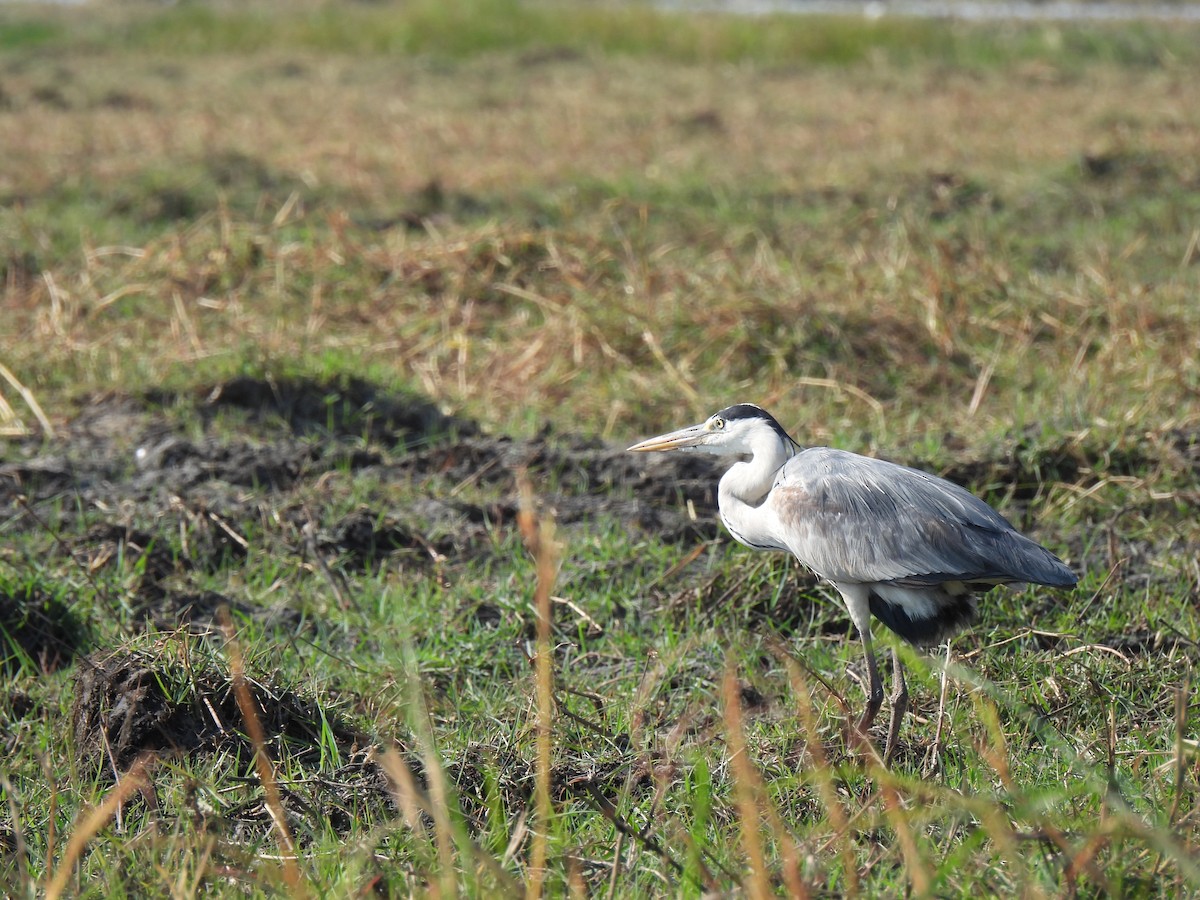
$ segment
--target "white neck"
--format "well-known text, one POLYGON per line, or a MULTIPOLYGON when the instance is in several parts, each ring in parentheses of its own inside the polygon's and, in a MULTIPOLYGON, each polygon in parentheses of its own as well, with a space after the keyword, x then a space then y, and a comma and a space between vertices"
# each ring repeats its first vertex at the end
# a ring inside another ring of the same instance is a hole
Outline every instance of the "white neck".
POLYGON ((798 451, 794 444, 780 440, 775 434, 768 434, 753 443, 751 459, 735 463, 720 480, 718 488, 718 506, 722 520, 733 536, 742 543, 757 548, 788 549, 775 534, 774 518, 763 504, 773 485, 779 470, 798 451))

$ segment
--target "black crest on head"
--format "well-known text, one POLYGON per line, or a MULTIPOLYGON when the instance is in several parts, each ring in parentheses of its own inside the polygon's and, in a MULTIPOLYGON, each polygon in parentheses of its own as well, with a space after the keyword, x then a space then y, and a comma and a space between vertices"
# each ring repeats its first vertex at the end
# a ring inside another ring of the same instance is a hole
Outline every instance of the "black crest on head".
POLYGON ((765 410, 757 405, 746 403, 741 403, 723 409, 716 414, 727 421, 743 419, 755 419, 763 421, 771 426, 784 440, 795 443, 784 428, 765 410))

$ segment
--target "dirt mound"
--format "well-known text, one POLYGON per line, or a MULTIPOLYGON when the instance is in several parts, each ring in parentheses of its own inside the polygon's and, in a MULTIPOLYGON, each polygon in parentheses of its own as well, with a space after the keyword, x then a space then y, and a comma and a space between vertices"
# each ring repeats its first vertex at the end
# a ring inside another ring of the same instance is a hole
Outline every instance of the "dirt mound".
MULTIPOLYGON (((636 499, 622 499, 584 494, 546 493, 536 497, 540 516, 550 516, 560 526, 585 526, 605 517, 615 518, 669 543, 720 539, 722 533, 713 508, 694 507, 695 517, 685 503, 666 503, 636 499)), ((441 553, 446 556, 468 558, 489 544, 491 533, 515 526, 520 505, 514 496, 508 499, 482 504, 474 504, 462 501, 425 498, 414 504, 408 511, 412 518, 440 537, 434 542, 441 553)))
MULTIPOLYGON (((80 757, 107 771, 121 771, 144 753, 215 753, 229 748, 238 753, 249 750, 243 719, 228 675, 214 670, 171 668, 145 651, 96 652, 80 662, 71 716, 73 734, 80 757)), ((277 742, 286 741, 288 759, 315 766, 322 753, 322 743, 330 734, 346 752, 369 741, 342 722, 340 716, 289 689, 268 686, 256 681, 250 688, 263 729, 277 742)))
MULTIPOLYGON (((206 754, 231 760, 249 776, 243 792, 193 797, 177 812, 194 817, 206 831, 222 834, 237 842, 257 842, 274 826, 254 776, 253 752, 229 676, 215 670, 174 669, 145 651, 123 651, 94 654, 81 662, 71 715, 71 728, 80 760, 105 778, 127 769, 132 762, 147 755, 206 754)), ((291 690, 256 680, 247 684, 266 738, 268 755, 282 773, 304 768, 308 777, 282 779, 276 784, 293 834, 303 845, 323 837, 332 829, 338 834, 350 833, 365 817, 391 820, 396 810, 388 780, 373 758, 373 740, 347 725, 338 714, 291 690)))
POLYGON ((34 435, 13 443, 0 464, 0 501, 9 502, 24 494, 33 499, 71 492, 87 501, 119 499, 145 501, 156 495, 192 493, 214 484, 216 493, 231 493, 228 488, 250 488, 281 492, 338 466, 356 469, 381 463, 380 453, 363 448, 364 443, 392 446, 427 445, 447 437, 475 435, 480 430, 473 422, 444 414, 427 400, 389 392, 364 380, 350 377, 330 380, 241 377, 187 392, 149 391, 142 395, 106 395, 85 399, 71 421, 60 426, 58 439, 49 443, 34 435), (185 409, 190 423, 199 423, 206 436, 198 440, 182 433, 173 410, 185 409), (219 416, 243 418, 217 426, 219 416), (235 425, 241 433, 235 438, 229 434, 235 425))
MULTIPOLYGON (((714 519, 721 465, 704 455, 632 455, 597 440, 542 432, 527 440, 484 436, 473 423, 441 413, 430 402, 391 393, 355 377, 328 381, 242 377, 187 394, 149 393, 142 397, 102 397, 90 402, 50 445, 26 441, 0 465, 0 502, 25 495, 32 504, 67 494, 81 502, 64 506, 62 516, 87 507, 141 509, 140 521, 163 520, 173 535, 181 526, 191 542, 184 553, 176 540, 174 565, 211 572, 246 554, 245 534, 260 531, 263 515, 287 506, 297 491, 307 490, 332 471, 369 474, 383 482, 437 480, 444 487, 402 510, 380 505, 337 521, 319 522, 321 551, 356 569, 374 568, 382 558, 469 554, 485 545, 489 529, 508 527, 516 518, 515 473, 528 472, 545 507, 565 526, 611 516, 671 541, 707 540, 722 535, 714 519), (211 432, 197 438, 191 425, 187 436, 165 408, 182 404, 211 432), (231 411, 245 416, 248 433, 231 434, 228 420, 217 426, 217 415, 231 411)), ((941 474, 992 499, 1023 503, 1035 498, 1048 482, 1091 483, 1102 478, 1168 467, 1195 470, 1200 456, 1196 435, 1179 433, 1155 444, 1140 439, 1121 446, 1096 446, 1069 439, 1047 442, 1034 434, 1021 435, 985 458, 960 458, 941 474)), ((94 561, 122 543, 114 533, 96 533, 89 558, 94 561)), ((124 544, 158 537, 155 547, 173 546, 144 524, 124 544)), ((168 568, 166 559, 153 558, 155 573, 168 568)), ((902 460, 927 468, 922 460, 902 460)))
MULTIPOLYGON (((994 492, 1020 502, 1034 500, 1048 485, 1059 483, 1093 485, 1106 476, 1142 476, 1166 466, 1195 469, 1200 457, 1197 435, 1173 432, 1166 448, 1155 447, 1149 440, 1136 438, 1118 446, 1101 444, 1093 439, 1080 440, 1068 437, 1045 441, 1036 430, 1018 436, 985 457, 965 457, 940 473, 943 477, 984 494, 994 492)), ((933 470, 931 466, 918 460, 908 464, 933 470)))
POLYGON ((692 455, 634 455, 594 440, 541 434, 527 440, 477 437, 451 442, 407 456, 386 468, 389 477, 411 479, 440 476, 460 485, 501 490, 503 499, 477 505, 458 499, 424 498, 409 511, 427 530, 448 534, 457 551, 466 553, 492 529, 507 527, 515 522, 518 508, 515 486, 517 472, 523 472, 535 482, 538 502, 562 526, 585 525, 605 517, 616 518, 668 542, 717 539, 721 533, 716 520, 716 487, 722 468, 711 458, 692 455))
POLYGON ((223 482, 229 485, 283 491, 294 485, 321 456, 316 448, 287 438, 261 445, 246 441, 209 439, 197 444, 172 436, 159 443, 142 444, 133 453, 138 473, 130 482, 131 489, 149 492, 153 488, 166 488, 179 493, 211 481, 223 482))

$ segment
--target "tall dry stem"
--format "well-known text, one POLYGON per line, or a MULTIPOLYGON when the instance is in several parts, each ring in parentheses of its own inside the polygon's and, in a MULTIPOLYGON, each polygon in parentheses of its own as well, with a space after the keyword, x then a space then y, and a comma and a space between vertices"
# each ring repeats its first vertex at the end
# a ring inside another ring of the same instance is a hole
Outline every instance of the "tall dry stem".
POLYGON ((45 890, 45 900, 56 900, 65 890, 75 866, 81 857, 86 846, 97 833, 114 817, 121 806, 134 792, 142 790, 147 784, 146 771, 149 765, 149 757, 140 757, 97 807, 81 812, 72 831, 57 870, 47 883, 45 890))
POLYGON ((881 765, 872 765, 873 775, 878 784, 883 801, 885 815, 895 831, 908 876, 911 892, 914 896, 923 897, 931 896, 932 878, 917 846, 908 811, 904 805, 903 800, 891 773, 881 765))
POLYGON ((748 756, 739 688, 735 671, 731 664, 726 668, 722 691, 728 750, 734 782, 735 801, 739 817, 743 848, 750 866, 749 881, 745 888, 751 900, 765 900, 773 895, 770 879, 767 871, 761 831, 761 815, 759 805, 761 790, 760 778, 748 756))
POLYGON ((308 893, 298 865, 295 844, 288 825, 272 763, 267 751, 265 734, 256 704, 247 685, 242 652, 226 606, 222 606, 217 613, 226 636, 226 644, 230 665, 232 689, 252 744, 257 775, 264 792, 265 804, 275 826, 282 850, 281 857, 284 882, 293 896, 306 897, 308 893))
POLYGON ((559 549, 554 540, 553 523, 549 520, 539 521, 536 515, 532 485, 524 472, 518 475, 520 498, 519 526, 527 547, 536 560, 535 606, 537 614, 537 637, 535 667, 537 703, 535 810, 538 824, 534 833, 526 895, 531 900, 542 896, 545 879, 548 842, 553 810, 550 792, 553 710, 553 673, 551 651, 552 592, 557 573, 559 549))
POLYGON ((812 763, 812 772, 817 791, 834 832, 832 839, 837 845, 845 873, 845 896, 853 897, 859 894, 858 866, 848 825, 848 813, 838 797, 833 772, 820 739, 817 719, 808 684, 801 666, 778 644, 774 649, 778 658, 783 659, 795 695, 806 748, 812 763))
POLYGON ((30 863, 22 824, 20 820, 20 809, 17 796, 13 786, 7 774, 0 771, 0 787, 7 798, 11 820, 12 850, 12 856, 20 873, 20 879, 22 884, 27 887, 31 883, 30 872, 30 863))

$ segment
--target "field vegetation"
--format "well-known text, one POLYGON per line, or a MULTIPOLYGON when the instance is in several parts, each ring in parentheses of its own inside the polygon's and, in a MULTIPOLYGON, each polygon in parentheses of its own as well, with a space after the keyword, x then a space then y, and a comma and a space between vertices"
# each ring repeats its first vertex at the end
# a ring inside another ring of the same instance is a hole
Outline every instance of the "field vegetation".
POLYGON ((638 6, 465 0, 457 3, 99 4, 69 9, 0 5, 0 885, 11 896, 377 895, 1194 895, 1200 893, 1200 764, 1195 690, 1200 592, 1200 31, 1195 26, 1020 24, 682 16, 638 6), (698 459, 644 459, 621 448, 741 400, 767 405, 802 443, 834 445, 923 467, 970 487, 1079 572, 1077 591, 997 593, 983 600, 977 625, 932 655, 904 649, 914 703, 892 767, 846 735, 863 698, 861 653, 842 605, 792 560, 735 546, 715 520, 715 469, 698 459))

